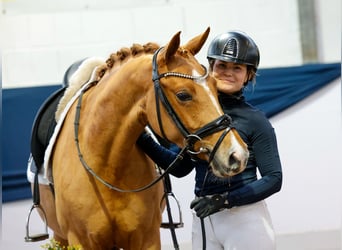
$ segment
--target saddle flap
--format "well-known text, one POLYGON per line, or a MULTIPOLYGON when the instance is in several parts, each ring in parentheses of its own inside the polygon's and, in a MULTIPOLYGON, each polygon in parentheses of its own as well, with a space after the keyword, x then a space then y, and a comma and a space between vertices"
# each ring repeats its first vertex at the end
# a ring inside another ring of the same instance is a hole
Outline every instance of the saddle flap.
POLYGON ((44 161, 44 154, 54 130, 56 125, 55 114, 58 104, 63 95, 65 91, 66 87, 63 87, 50 95, 41 106, 38 111, 34 120, 34 121, 31 133, 31 150, 32 156, 34 160, 39 171, 44 161))

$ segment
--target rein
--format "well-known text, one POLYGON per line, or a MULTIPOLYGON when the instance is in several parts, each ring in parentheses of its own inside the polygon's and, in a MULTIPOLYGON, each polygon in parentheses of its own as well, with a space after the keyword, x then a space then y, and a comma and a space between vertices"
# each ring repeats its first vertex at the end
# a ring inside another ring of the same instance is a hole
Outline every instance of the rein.
POLYGON ((81 106, 84 93, 93 85, 97 84, 97 81, 90 83, 89 86, 81 91, 76 108, 74 124, 74 139, 80 161, 85 169, 95 178, 109 189, 124 193, 133 192, 141 192, 151 187, 161 180, 171 171, 173 166, 179 161, 183 159, 184 156, 187 152, 193 155, 209 151, 206 149, 201 148, 199 152, 194 152, 193 147, 196 142, 211 134, 224 130, 209 156, 209 165, 212 160, 219 146, 231 128, 231 118, 226 114, 207 124, 192 134, 189 133, 170 104, 160 85, 160 79, 162 78, 171 76, 189 79, 196 81, 200 81, 206 79, 208 75, 207 69, 202 65, 205 70, 205 74, 201 76, 194 76, 176 72, 169 72, 158 74, 157 56, 159 52, 163 47, 161 47, 154 53, 152 63, 152 79, 154 83, 156 99, 156 106, 159 126, 164 139, 168 140, 164 132, 160 112, 159 99, 160 99, 167 111, 185 139, 185 145, 174 160, 160 176, 147 185, 140 188, 128 190, 119 188, 114 186, 96 174, 92 168, 87 163, 84 158, 80 148, 78 135, 81 106))
POLYGON ((122 189, 119 188, 114 186, 96 174, 92 168, 88 165, 84 158, 80 148, 78 135, 79 127, 80 114, 83 95, 89 88, 97 83, 97 81, 92 82, 94 83, 89 84, 89 87, 82 90, 80 94, 76 108, 75 118, 74 123, 74 139, 78 153, 78 154, 80 161, 85 169, 94 177, 100 182, 107 187, 112 190, 113 190, 124 193, 133 192, 140 192, 150 188, 151 187, 161 180, 171 171, 173 166, 179 161, 183 159, 184 156, 187 149, 187 146, 183 147, 174 160, 162 174, 157 178, 147 185, 144 186, 140 188, 130 190, 122 189))

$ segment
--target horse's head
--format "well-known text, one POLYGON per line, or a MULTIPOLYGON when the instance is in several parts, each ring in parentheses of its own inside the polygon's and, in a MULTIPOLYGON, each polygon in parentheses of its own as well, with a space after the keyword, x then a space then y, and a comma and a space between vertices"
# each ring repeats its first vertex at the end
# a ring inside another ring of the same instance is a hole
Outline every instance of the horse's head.
POLYGON ((150 91, 148 95, 147 112, 147 117, 149 124, 155 132, 165 139, 174 142, 182 147, 186 144, 190 153, 209 162, 214 174, 221 177, 231 176, 239 173, 244 170, 248 157, 248 152, 247 147, 235 129, 231 127, 231 121, 229 116, 224 114, 217 98, 216 81, 208 74, 207 69, 196 60, 194 56, 200 51, 208 36, 209 32, 209 27, 203 34, 199 35, 187 42, 184 46, 180 46, 180 32, 174 35, 170 41, 166 46, 155 52, 152 64, 154 86, 155 91, 150 91))

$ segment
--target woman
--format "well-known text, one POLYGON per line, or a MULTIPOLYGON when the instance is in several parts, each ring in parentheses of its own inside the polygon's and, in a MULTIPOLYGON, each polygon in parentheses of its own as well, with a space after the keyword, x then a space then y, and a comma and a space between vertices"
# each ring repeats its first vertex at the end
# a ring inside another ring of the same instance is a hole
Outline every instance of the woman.
MULTIPOLYGON (((208 169, 207 163, 201 160, 191 161, 188 156, 170 171, 174 176, 181 177, 191 172, 194 167, 196 171, 195 197, 190 206, 194 210, 192 240, 193 249, 203 249, 205 244, 208 250, 222 249, 249 250, 262 250, 275 249, 275 236, 270 216, 264 200, 281 189, 282 181, 282 175, 281 164, 278 152, 275 132, 272 126, 263 113, 246 102, 243 93, 244 88, 255 79, 260 57, 258 48, 254 41, 245 33, 238 31, 231 31, 220 35, 213 39, 209 47, 207 56, 211 73, 217 82, 218 96, 224 112, 228 114, 233 120, 233 125, 247 145, 250 153, 246 169, 241 173, 228 179, 222 179, 214 176, 208 169), (260 174, 260 178, 257 177, 257 170, 260 174)), ((165 168, 173 161, 179 150, 174 144, 169 150, 160 146, 153 141, 146 133, 139 138, 138 143, 145 152, 159 165, 165 168)))

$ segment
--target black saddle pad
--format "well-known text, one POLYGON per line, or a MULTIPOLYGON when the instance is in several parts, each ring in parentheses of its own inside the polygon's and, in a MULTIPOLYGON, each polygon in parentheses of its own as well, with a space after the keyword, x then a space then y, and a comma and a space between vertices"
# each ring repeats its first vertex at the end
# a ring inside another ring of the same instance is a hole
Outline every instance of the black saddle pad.
POLYGON ((31 133, 31 153, 36 165, 39 170, 43 164, 45 151, 48 145, 50 139, 54 131, 56 125, 55 116, 56 109, 58 104, 64 93, 66 88, 65 87, 56 91, 48 97, 39 109, 34 120, 34 121, 31 133))

